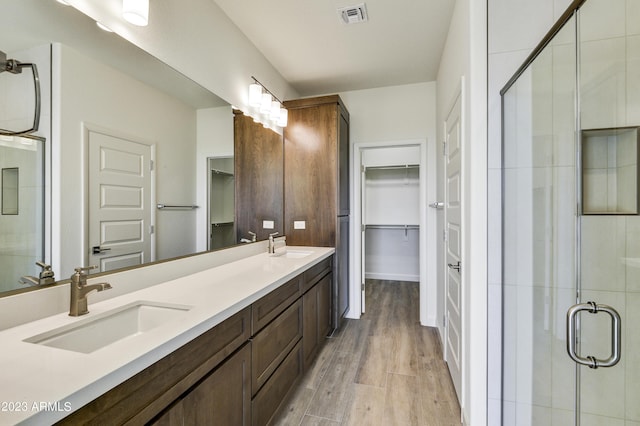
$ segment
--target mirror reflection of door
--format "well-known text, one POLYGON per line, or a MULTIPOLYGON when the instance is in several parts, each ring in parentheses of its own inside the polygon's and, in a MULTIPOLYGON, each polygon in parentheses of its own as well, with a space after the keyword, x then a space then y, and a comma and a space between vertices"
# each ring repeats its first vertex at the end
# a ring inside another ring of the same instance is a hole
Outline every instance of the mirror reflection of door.
POLYGON ((144 144, 96 131, 88 130, 89 158, 89 212, 88 216, 89 236, 89 251, 88 260, 90 265, 98 265, 101 272, 138 265, 152 260, 152 208, 151 204, 152 172, 152 147, 144 144))
POLYGON ((208 209, 209 227, 208 225, 209 234, 208 238, 209 250, 217 249, 236 244, 236 234, 234 218, 235 210, 235 192, 234 157, 212 157, 207 159, 208 165, 207 169, 209 174, 208 209))

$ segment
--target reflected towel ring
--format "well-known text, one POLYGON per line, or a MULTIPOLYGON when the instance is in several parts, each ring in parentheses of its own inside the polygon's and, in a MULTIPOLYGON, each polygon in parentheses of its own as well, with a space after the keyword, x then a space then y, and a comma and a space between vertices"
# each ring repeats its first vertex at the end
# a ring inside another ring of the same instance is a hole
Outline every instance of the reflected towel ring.
POLYGON ((22 72, 22 68, 27 67, 31 68, 33 75, 35 98, 35 103, 34 120, 31 128, 26 130, 18 131, 13 131, 2 129, 0 129, 0 135, 7 136, 23 136, 37 131, 39 127, 41 108, 41 96, 39 75, 36 64, 32 63, 22 63, 13 59, 7 59, 4 52, 0 51, 0 73, 7 71, 13 74, 19 74, 22 72))

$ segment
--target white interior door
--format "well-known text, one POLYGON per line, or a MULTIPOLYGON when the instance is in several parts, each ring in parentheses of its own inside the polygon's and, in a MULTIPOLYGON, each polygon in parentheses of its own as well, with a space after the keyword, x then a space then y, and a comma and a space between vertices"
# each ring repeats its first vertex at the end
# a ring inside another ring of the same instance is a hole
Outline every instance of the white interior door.
POLYGON ((89 205, 88 209, 89 247, 88 261, 92 265, 98 265, 101 272, 136 265, 153 260, 151 256, 151 219, 152 155, 151 146, 112 136, 96 131, 88 130, 89 158, 88 177, 89 205))
POLYGON ((445 233, 445 260, 447 265, 445 269, 445 313, 446 317, 445 328, 445 357, 459 400, 462 401, 461 397, 462 339, 462 289, 461 238, 462 231, 461 226, 461 100, 459 95, 445 121, 445 233))

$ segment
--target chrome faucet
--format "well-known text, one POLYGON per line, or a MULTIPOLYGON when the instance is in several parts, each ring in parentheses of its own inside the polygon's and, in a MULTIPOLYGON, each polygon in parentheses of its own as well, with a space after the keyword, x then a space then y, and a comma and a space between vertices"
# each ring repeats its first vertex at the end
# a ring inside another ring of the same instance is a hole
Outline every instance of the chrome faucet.
POLYGON ((38 285, 46 285, 55 283, 54 273, 50 265, 44 263, 39 261, 34 262, 42 268, 38 278, 31 276, 24 276, 20 278, 20 283, 33 286, 38 285))
POLYGON ((108 283, 100 283, 91 285, 87 285, 87 281, 88 271, 95 269, 97 269, 97 266, 91 266, 87 267, 81 267, 75 268, 75 272, 71 277, 71 286, 70 307, 69 316, 78 316, 88 314, 87 296, 89 293, 95 290, 99 292, 105 290, 112 289, 111 285, 108 283))
POLYGON ((270 254, 274 254, 275 252, 275 242, 274 237, 279 234, 278 232, 274 232, 274 233, 269 234, 268 245, 268 253, 270 254))
POLYGON ((242 243, 247 243, 256 242, 257 240, 257 234, 251 231, 248 231, 248 233, 251 237, 251 239, 243 238, 239 241, 242 243))

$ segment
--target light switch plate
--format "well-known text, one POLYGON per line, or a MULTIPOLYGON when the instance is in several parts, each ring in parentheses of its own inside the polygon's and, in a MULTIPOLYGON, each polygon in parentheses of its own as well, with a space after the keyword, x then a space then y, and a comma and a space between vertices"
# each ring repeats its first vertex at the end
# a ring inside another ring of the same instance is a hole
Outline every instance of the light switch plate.
POLYGON ((263 229, 274 229, 274 221, 270 220, 263 220, 263 229))
POLYGON ((294 229, 306 229, 306 221, 294 221, 294 229))

